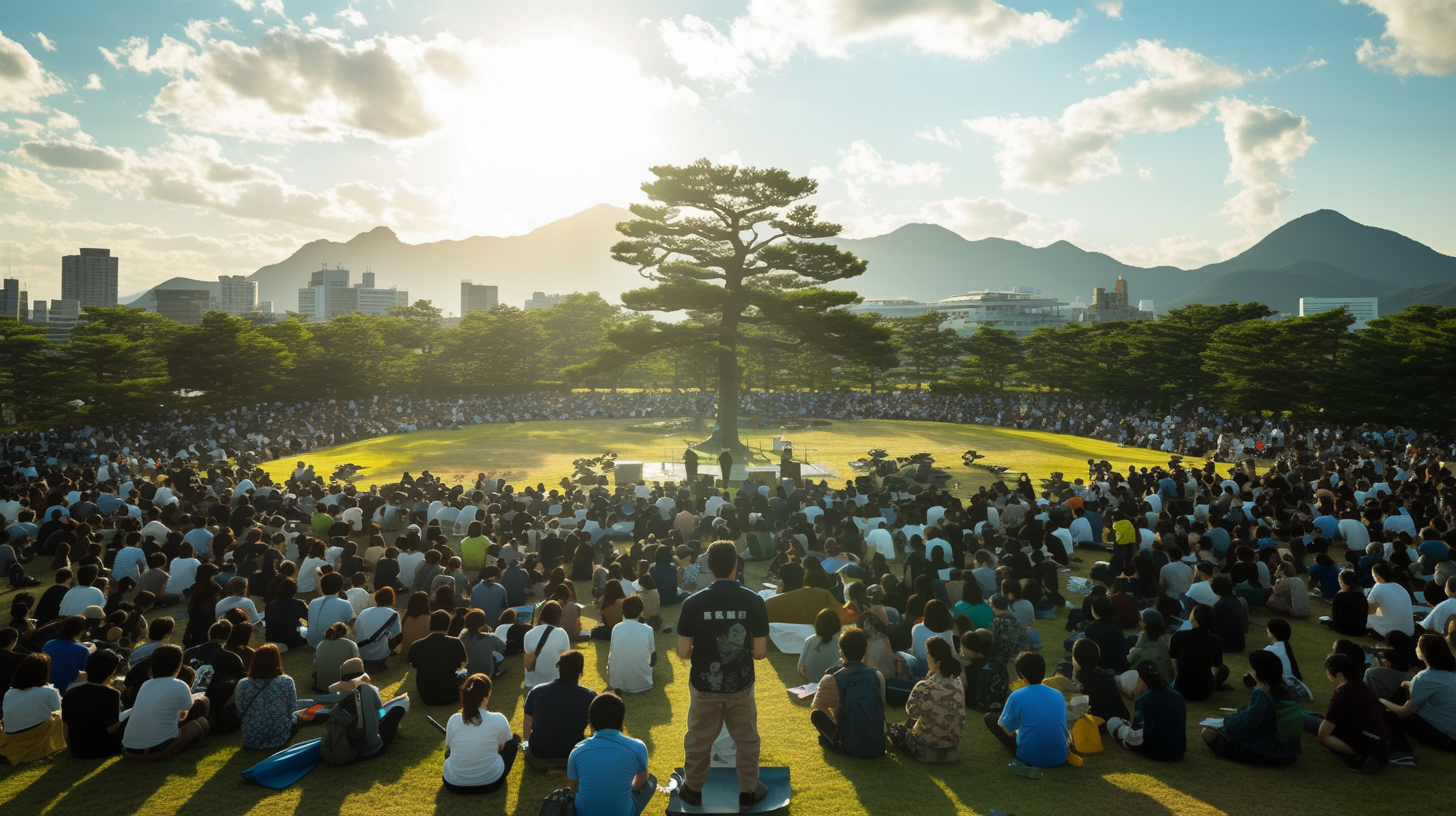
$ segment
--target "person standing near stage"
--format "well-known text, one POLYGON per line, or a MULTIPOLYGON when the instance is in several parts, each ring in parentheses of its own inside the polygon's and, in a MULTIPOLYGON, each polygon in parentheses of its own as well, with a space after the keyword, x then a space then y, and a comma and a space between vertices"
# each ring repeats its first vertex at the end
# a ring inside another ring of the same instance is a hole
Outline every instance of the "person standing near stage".
POLYGON ((733 458, 730 452, 726 449, 720 453, 718 459, 721 471, 721 478, 725 486, 730 485, 731 472, 733 465, 733 458))
POLYGON ((715 583, 684 600, 678 626, 677 654, 680 659, 690 661, 690 705, 685 743, 684 780, 678 795, 685 804, 700 805, 711 761, 712 745, 725 725, 736 746, 737 770, 740 792, 740 807, 747 808, 767 797, 768 789, 759 779, 760 740, 757 725, 754 661, 766 659, 769 624, 764 599, 736 581, 739 559, 735 544, 721 540, 708 547, 707 561, 715 583))
POLYGON ((690 445, 685 449, 682 459, 685 467, 686 475, 686 483, 690 485, 696 484, 698 476, 698 472, 699 456, 690 445))

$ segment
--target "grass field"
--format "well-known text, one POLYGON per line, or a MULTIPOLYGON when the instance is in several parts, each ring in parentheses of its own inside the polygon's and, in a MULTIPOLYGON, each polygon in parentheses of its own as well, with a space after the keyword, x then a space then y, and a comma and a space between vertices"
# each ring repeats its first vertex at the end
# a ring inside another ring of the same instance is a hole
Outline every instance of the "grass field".
MULTIPOLYGON (((799 683, 795 657, 774 653, 759 668, 757 691, 764 763, 792 768, 796 816, 987 813, 1046 814, 1278 814, 1336 806, 1367 814, 1429 811, 1431 794, 1417 788, 1456 773, 1456 757, 1418 748, 1420 769, 1386 768, 1373 779, 1354 774, 1306 737, 1304 757, 1290 769, 1252 769, 1215 758, 1197 737, 1197 721, 1243 705, 1248 695, 1241 687, 1189 707, 1189 756, 1174 766, 1144 761, 1112 745, 1079 768, 1055 769, 1039 782, 1015 777, 1005 768, 1009 757, 974 715, 963 734, 958 765, 928 766, 893 755, 869 762, 823 753, 808 722, 808 704, 784 692, 799 683)), ((423 716, 444 720, 452 710, 415 705, 387 756, 346 768, 320 767, 288 791, 276 792, 246 784, 239 774, 264 756, 240 748, 238 735, 212 737, 201 747, 160 765, 124 766, 118 761, 74 761, 66 755, 16 768, 0 766, 0 813, 11 814, 244 816, 300 813, 441 814, 507 813, 534 816, 545 793, 562 785, 562 774, 537 775, 518 761, 507 790, 487 797, 459 797, 443 792, 439 781, 444 742, 423 716)), ((309 456, 314 463, 353 461, 370 469, 364 481, 392 479, 404 468, 473 476, 479 470, 509 471, 521 480, 552 482, 570 471, 570 459, 611 448, 627 458, 660 458, 661 441, 626 435, 619 422, 488 426, 454 433, 426 433, 375 440, 309 456)), ((928 449, 958 473, 959 451, 975 446, 996 462, 1040 476, 1055 468, 1079 476, 1086 457, 1107 458, 1117 464, 1158 462, 1162 456, 1062 436, 921 423, 838 423, 824 434, 796 434, 800 448, 818 448, 822 461, 842 463, 878 443, 901 455, 928 449)), ((662 780, 681 762, 687 693, 670 634, 659 636, 655 690, 628 698, 627 732, 648 745, 652 771, 662 780)), ((1294 625, 1297 657, 1317 698, 1309 709, 1322 711, 1329 694, 1320 666, 1333 638, 1316 624, 1302 621, 1294 625)), ((521 663, 514 657, 490 704, 519 728, 522 716, 521 663)), ((386 697, 414 688, 409 669, 397 656, 389 670, 374 677, 386 697)), ((1061 656, 1065 609, 1056 620, 1037 621, 1051 663, 1061 656)), ((587 643, 587 685, 604 685, 606 651, 587 643)), ((285 656, 286 669, 304 687, 310 678, 309 654, 298 650, 285 656)), ((1262 645, 1264 613, 1256 612, 1248 642, 1251 649, 1262 645)), ((1248 668, 1244 655, 1229 656, 1235 679, 1248 668)), ((667 801, 659 795, 647 812, 661 814, 667 801)), ((752 564, 748 578, 762 577, 764 564, 752 564)), ((300 740, 318 735, 305 729, 300 740)))
MULTIPOLYGON (((478 472, 501 476, 518 484, 543 482, 551 487, 573 472, 572 460, 611 451, 620 459, 659 462, 669 455, 671 463, 679 462, 685 438, 627 430, 639 420, 600 420, 480 425, 457 431, 432 431, 382 437, 318 451, 306 457, 320 475, 331 474, 336 465, 351 463, 364 467, 355 483, 362 485, 396 480, 402 472, 426 469, 448 481, 473 480, 478 472)), ((861 420, 836 422, 825 430, 784 432, 794 443, 798 458, 823 465, 844 479, 853 476, 847 462, 863 457, 871 447, 884 447, 892 457, 928 452, 935 456, 937 466, 947 469, 963 493, 996 480, 985 467, 965 468, 961 463, 962 452, 974 448, 987 457, 981 463, 1012 467, 1008 480, 1025 471, 1037 479, 1062 470, 1069 479, 1086 475, 1087 458, 1106 459, 1118 466, 1166 464, 1167 454, 1051 433, 928 422, 861 420)), ((287 478, 298 459, 280 459, 263 465, 277 479, 287 478)), ((746 431, 744 442, 770 450, 773 431, 746 431)), ((703 463, 716 464, 710 456, 703 463)))

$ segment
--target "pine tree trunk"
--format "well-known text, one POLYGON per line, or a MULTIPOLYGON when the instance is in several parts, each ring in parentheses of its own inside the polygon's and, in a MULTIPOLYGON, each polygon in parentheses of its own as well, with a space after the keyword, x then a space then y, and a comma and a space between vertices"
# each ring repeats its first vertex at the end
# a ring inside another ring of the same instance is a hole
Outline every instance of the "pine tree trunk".
POLYGON ((725 449, 734 449, 742 446, 738 433, 738 418, 742 372, 738 364, 737 356, 731 349, 719 353, 718 414, 719 433, 721 445, 725 449))

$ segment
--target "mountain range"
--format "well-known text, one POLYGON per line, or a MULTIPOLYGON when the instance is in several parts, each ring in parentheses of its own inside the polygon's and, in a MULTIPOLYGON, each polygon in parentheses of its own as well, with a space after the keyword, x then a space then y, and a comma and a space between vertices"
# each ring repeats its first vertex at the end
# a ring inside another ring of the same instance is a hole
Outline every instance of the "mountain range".
MULTIPOLYGON (((1062 299, 1090 301, 1093 287, 1112 288, 1118 276, 1127 280, 1132 301, 1153 300, 1158 312, 1186 303, 1262 302, 1283 313, 1297 313, 1299 297, 1381 297, 1380 313, 1390 313, 1416 302, 1456 306, 1456 260, 1395 232, 1358 223, 1332 210, 1319 210, 1283 224, 1247 250, 1227 260, 1194 269, 1133 266, 1062 240, 1039 249, 997 237, 971 241, 935 224, 909 224, 881 236, 834 241, 869 262, 866 274, 848 283, 866 297, 902 297, 930 301, 969 291, 1029 287, 1062 299)), ((533 292, 562 293, 596 291, 614 302, 621 292, 644 284, 634 269, 611 259, 608 249, 621 238, 614 224, 632 218, 627 210, 602 204, 521 235, 407 245, 388 227, 379 227, 344 242, 321 240, 307 243, 288 258, 261 268, 249 277, 259 282, 259 300, 272 300, 277 311, 297 309, 297 291, 321 265, 349 268, 356 283, 366 268, 375 274, 378 286, 408 289, 410 300, 429 299, 447 312, 459 312, 459 280, 498 285, 500 303, 520 308, 533 292)), ((173 278, 162 288, 202 288, 206 283, 173 278)), ((132 302, 145 302, 151 291, 135 296, 132 302)))

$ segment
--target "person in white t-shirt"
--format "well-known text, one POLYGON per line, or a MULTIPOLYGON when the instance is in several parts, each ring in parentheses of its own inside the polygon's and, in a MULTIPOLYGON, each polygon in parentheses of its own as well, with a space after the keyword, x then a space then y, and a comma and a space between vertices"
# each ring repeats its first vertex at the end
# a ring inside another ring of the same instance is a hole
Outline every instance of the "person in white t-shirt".
POLYGON ((172 560, 168 568, 168 578, 161 601, 158 606, 166 606, 176 604, 182 599, 183 593, 190 589, 196 581, 196 574, 201 562, 195 557, 193 547, 185 542, 179 546, 178 556, 172 560))
POLYGON ((645 608, 641 596, 633 595, 622 601, 623 619, 612 629, 609 653, 608 672, 608 686, 621 692, 632 693, 641 693, 652 689, 654 684, 653 673, 656 659, 654 630, 641 620, 645 608))
POLYGON ((523 638, 524 663, 526 668, 524 685, 527 690, 558 679, 559 675, 557 664, 560 655, 571 649, 569 634, 558 626, 561 615, 561 605, 553 600, 543 604, 539 614, 540 624, 528 631, 523 638))
POLYGON ((399 566, 399 582, 407 588, 413 586, 416 571, 425 561, 425 553, 415 550, 399 553, 397 559, 399 566))
POLYGON ((1414 634, 1414 625, 1412 604, 1409 592, 1400 585, 1393 583, 1394 573, 1390 563, 1382 561, 1372 567, 1375 584, 1368 594, 1369 610, 1367 625, 1376 635, 1382 638, 1394 631, 1400 631, 1407 635, 1414 634))
POLYGON ((875 551, 884 556, 887 561, 893 560, 895 556, 893 536, 886 527, 886 523, 882 520, 877 522, 875 528, 866 535, 867 549, 875 551))
POLYGON ((76 577, 77 585, 70 588, 62 598, 58 615, 63 618, 82 614, 85 609, 91 606, 99 606, 104 608, 106 604, 105 588, 105 579, 98 578, 98 569, 93 565, 80 567, 76 577))
POLYGON ((495 792, 505 786, 519 750, 520 738, 512 733, 509 721, 501 714, 487 710, 492 690, 492 681, 486 674, 478 673, 468 677, 460 688, 461 710, 450 717, 446 726, 445 741, 447 753, 442 772, 445 790, 459 794, 482 794, 495 792))
POLYGON ((1445 635, 1448 620, 1456 616, 1456 575, 1447 579, 1445 586, 1445 591, 1448 597, 1434 607, 1422 622, 1422 626, 1431 633, 1445 635))
POLYGON ((206 716, 208 708, 205 695, 193 695, 188 685, 176 677, 184 660, 181 648, 170 643, 158 647, 152 654, 150 668, 152 678, 142 684, 130 712, 122 741, 124 760, 145 762, 165 759, 196 743, 210 731, 206 716))
POLYGON ((242 609, 248 616, 250 622, 255 623, 259 622, 263 616, 258 612, 253 601, 247 597, 248 589, 247 579, 239 577, 230 578, 226 585, 228 596, 220 600, 215 606, 215 616, 220 619, 227 611, 235 608, 242 609))

